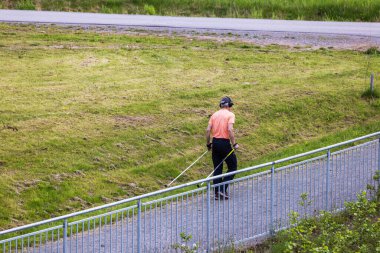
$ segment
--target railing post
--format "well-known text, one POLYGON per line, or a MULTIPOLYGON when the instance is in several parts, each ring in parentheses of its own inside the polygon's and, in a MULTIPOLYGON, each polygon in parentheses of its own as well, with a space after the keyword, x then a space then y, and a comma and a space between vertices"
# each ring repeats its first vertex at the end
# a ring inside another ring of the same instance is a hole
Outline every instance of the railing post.
POLYGON ((207 186, 207 210, 206 230, 206 234, 207 248, 207 252, 211 252, 210 234, 210 227, 211 205, 211 183, 212 182, 208 181, 207 186))
POLYGON ((326 189, 325 204, 325 208, 327 212, 328 210, 329 204, 328 200, 329 202, 328 194, 329 196, 329 178, 330 162, 331 153, 330 148, 327 153, 327 157, 326 170, 326 189))
POLYGON ((274 226, 273 214, 274 210, 274 181, 275 169, 275 165, 273 164, 271 168, 271 190, 270 207, 270 235, 274 235, 275 231, 274 226))
POLYGON ((378 170, 380 174, 380 138, 377 140, 379 141, 378 150, 378 170))
POLYGON ((68 223, 67 219, 64 219, 63 228, 63 253, 66 253, 67 251, 67 231, 68 223))
POLYGON ((141 199, 139 199, 137 203, 138 213, 137 212, 138 217, 137 218, 137 252, 140 253, 141 251, 141 199))
MULTIPOLYGON (((378 169, 377 172, 379 177, 380 175, 380 137, 378 140, 378 145, 379 143, 378 148, 378 169)), ((378 184, 378 190, 380 187, 380 180, 377 180, 378 184)))

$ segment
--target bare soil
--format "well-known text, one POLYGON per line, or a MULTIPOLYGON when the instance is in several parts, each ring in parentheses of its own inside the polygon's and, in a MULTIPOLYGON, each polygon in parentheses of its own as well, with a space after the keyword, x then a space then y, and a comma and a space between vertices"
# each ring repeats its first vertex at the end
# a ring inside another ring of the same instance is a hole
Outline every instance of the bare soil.
MULTIPOLYGON (((353 35, 345 35, 313 33, 266 32, 260 31, 245 31, 223 30, 218 30, 200 29, 196 30, 182 29, 149 27, 137 29, 133 27, 115 26, 92 26, 83 28, 98 32, 141 35, 154 34, 158 36, 176 36, 205 40, 213 40, 221 42, 236 41, 247 43, 251 43, 258 46, 279 45, 297 48, 303 48, 313 50, 323 48, 343 50, 355 50, 364 51, 371 47, 380 48, 380 37, 357 36, 353 35)), ((70 27, 73 29, 78 29, 75 27, 70 27)))

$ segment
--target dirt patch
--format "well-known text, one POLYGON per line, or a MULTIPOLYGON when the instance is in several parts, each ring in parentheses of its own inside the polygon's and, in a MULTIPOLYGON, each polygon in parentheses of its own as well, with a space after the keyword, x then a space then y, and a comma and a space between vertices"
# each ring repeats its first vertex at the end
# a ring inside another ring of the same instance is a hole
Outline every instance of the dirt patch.
POLYGON ((109 63, 109 60, 107 59, 98 59, 94 57, 90 57, 88 58, 81 63, 81 66, 84 67, 88 67, 95 66, 101 64, 105 64, 109 63))
POLYGON ((21 185, 27 188, 37 185, 38 183, 42 182, 42 180, 34 179, 36 180, 26 181, 22 182, 21 185))
POLYGON ((16 132, 19 130, 17 127, 5 124, 4 124, 2 129, 7 130, 17 131, 16 132))
POLYGON ((237 41, 259 46, 278 45, 285 46, 302 50, 314 50, 322 48, 345 50, 353 50, 364 51, 372 47, 380 47, 380 37, 374 37, 351 35, 323 34, 317 33, 282 32, 254 31, 217 30, 207 29, 197 29, 175 28, 148 27, 144 29, 137 29, 133 27, 121 26, 90 26, 92 27, 82 28, 86 31, 101 33, 108 33, 125 34, 133 36, 144 36, 155 35, 171 37, 183 37, 190 40, 194 39, 203 40, 211 40, 222 43, 237 41))
POLYGON ((14 185, 16 194, 19 194, 24 191, 39 184, 43 180, 35 179, 33 180, 27 180, 20 182, 16 182, 14 185))
MULTIPOLYGON (((89 202, 85 200, 84 200, 81 198, 77 196, 76 196, 72 198, 71 197, 70 202, 79 204, 82 208, 84 208, 88 207, 92 205, 93 204, 89 202)), ((71 208, 70 206, 69 208, 71 208)), ((67 210, 67 207, 66 208, 67 210)))
POLYGON ((127 116, 118 116, 114 117, 115 123, 115 127, 136 126, 143 126, 148 125, 154 122, 154 118, 150 116, 131 116, 125 115, 127 116))
MULTIPOLYGON (((335 49, 342 50, 350 50, 365 51, 369 48, 374 47, 380 48, 380 37, 353 35, 325 34, 317 33, 283 32, 253 31, 220 30, 206 29, 171 28, 159 27, 148 27, 136 29, 136 27, 105 25, 80 26, 78 25, 59 25, 53 27, 62 29, 68 32, 72 31, 77 32, 86 32, 102 34, 120 34, 138 37, 141 36, 156 36, 173 38, 178 37, 182 37, 189 40, 202 40, 215 41, 223 44, 236 41, 260 47, 262 46, 279 45, 299 50, 335 49)), ((142 49, 141 45, 136 45, 136 42, 129 45, 106 45, 100 48, 108 47, 117 49, 122 48, 126 50, 142 49)), ((55 45, 48 47, 57 48, 79 49, 92 48, 99 48, 97 47, 66 45, 55 45)), ((52 25, 38 24, 35 26, 42 29, 48 29, 52 25)), ((162 48, 163 46, 152 45, 148 48, 162 48)), ((83 64, 94 63, 91 59, 89 63, 85 60, 83 64)), ((241 49, 250 49, 245 44, 241 49)), ((199 50, 202 48, 193 48, 193 50, 199 50)))
POLYGON ((185 109, 179 110, 175 113, 178 114, 187 114, 198 115, 203 117, 207 117, 207 118, 211 117, 212 112, 207 112, 206 110, 195 108, 187 108, 189 109, 185 109))
POLYGON ((60 173, 56 174, 53 174, 49 176, 50 181, 54 181, 58 183, 59 183, 69 178, 73 178, 71 177, 73 176, 67 173, 60 173))

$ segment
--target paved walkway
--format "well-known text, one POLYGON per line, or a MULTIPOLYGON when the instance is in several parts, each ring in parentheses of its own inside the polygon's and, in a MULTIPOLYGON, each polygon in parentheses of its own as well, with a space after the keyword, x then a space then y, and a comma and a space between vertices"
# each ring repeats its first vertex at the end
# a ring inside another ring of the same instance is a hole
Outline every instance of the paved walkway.
POLYGON ((332 22, 310 21, 275 20, 253 19, 223 18, 182 17, 155 16, 135 15, 108 14, 90 13, 61 12, 39 11, 6 10, 0 10, 0 22, 52 23, 57 24, 96 25, 103 25, 124 26, 146 28, 153 27, 170 28, 176 28, 194 30, 200 29, 221 30, 246 31, 290 32, 329 34, 352 35, 374 37, 380 37, 380 23, 352 22, 332 22))

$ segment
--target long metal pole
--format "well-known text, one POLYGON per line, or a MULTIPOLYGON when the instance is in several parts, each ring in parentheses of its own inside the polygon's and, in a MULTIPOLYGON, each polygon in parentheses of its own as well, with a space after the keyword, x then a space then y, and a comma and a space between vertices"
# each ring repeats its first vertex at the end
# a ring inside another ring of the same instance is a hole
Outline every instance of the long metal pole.
POLYGON ((328 207, 329 207, 328 203, 329 199, 328 197, 329 193, 329 178, 330 162, 331 152, 332 151, 328 150, 327 155, 326 172, 326 188, 325 205, 325 210, 328 211, 328 207))
POLYGON ((189 169, 197 162, 207 153, 208 153, 208 150, 207 150, 190 165, 175 178, 168 184, 164 186, 168 187, 174 182, 183 174, 189 169))

